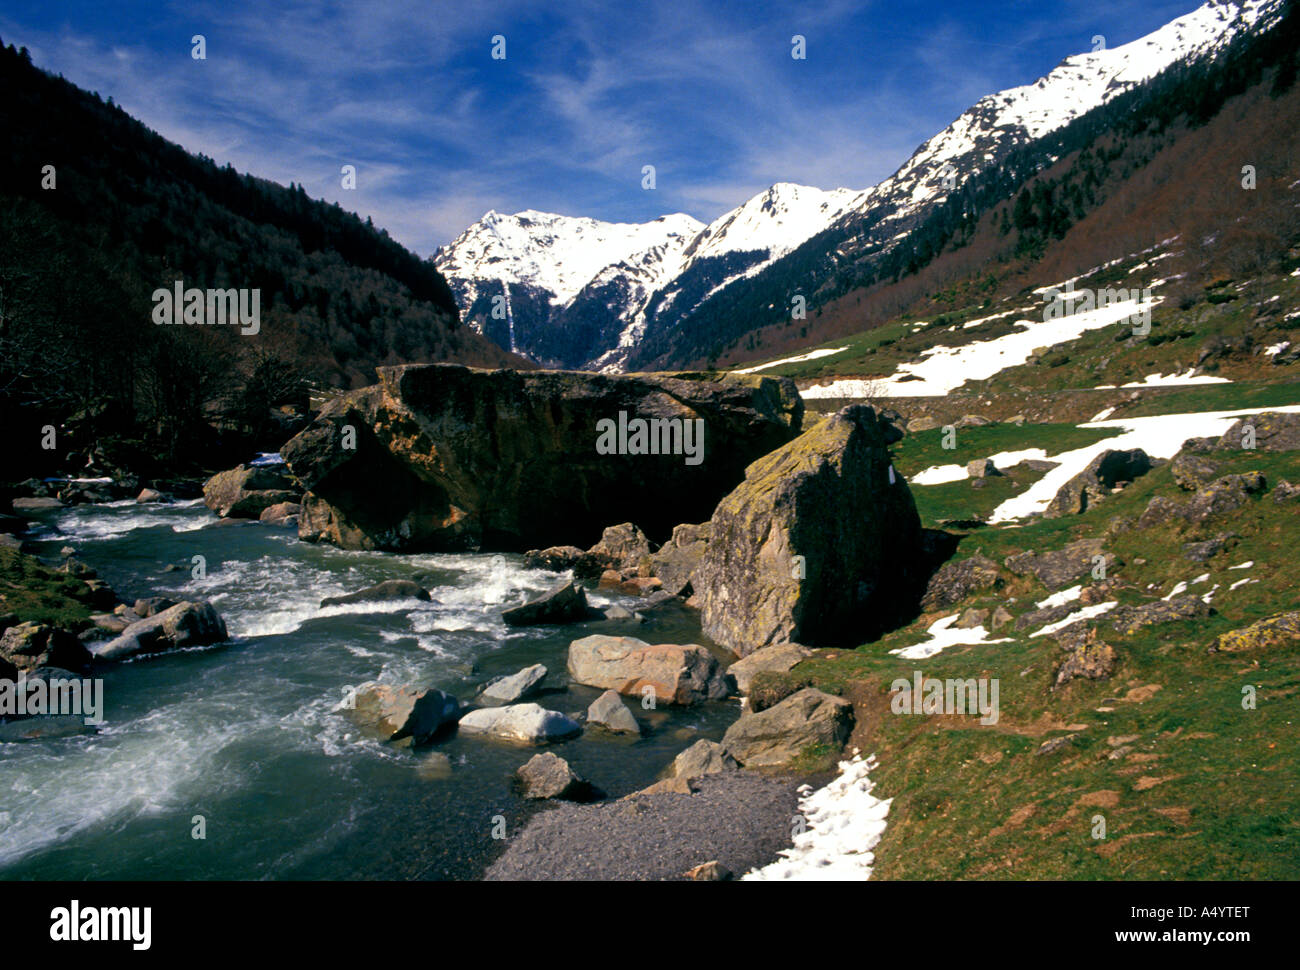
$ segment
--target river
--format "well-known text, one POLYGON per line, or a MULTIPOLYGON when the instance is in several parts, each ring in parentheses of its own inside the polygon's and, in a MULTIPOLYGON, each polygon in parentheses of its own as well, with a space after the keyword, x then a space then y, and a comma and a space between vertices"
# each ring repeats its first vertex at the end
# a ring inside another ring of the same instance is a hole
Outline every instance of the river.
MULTIPOLYGON (((500 611, 563 580, 560 574, 524 569, 517 555, 465 554, 404 555, 351 551, 299 542, 292 531, 255 524, 225 525, 198 501, 161 506, 122 502, 40 512, 34 551, 52 558, 67 544, 126 600, 152 595, 209 600, 224 617, 232 639, 226 644, 159 655, 103 668, 105 723, 93 734, 0 744, 0 879, 476 879, 502 850, 500 816, 508 839, 539 806, 518 797, 511 776, 535 751, 476 738, 453 737, 427 750, 394 748, 363 737, 336 709, 349 687, 370 680, 437 687, 468 700, 487 679, 540 661, 563 683, 568 643, 591 632, 630 635, 652 642, 707 642, 692 612, 672 605, 648 613, 646 622, 605 620, 563 627, 508 628, 500 611), (319 600, 393 578, 412 578, 431 591, 432 602, 375 603, 319 608, 319 600), (205 557, 206 576, 193 576, 193 556, 205 557), (447 754, 452 766, 428 757, 429 750, 447 754)), ((701 738, 718 739, 740 712, 736 700, 646 712, 629 698, 646 731, 639 741, 592 732, 550 748, 613 798, 649 785, 677 753, 701 738)), ((574 715, 601 692, 574 685, 535 699, 543 706, 574 715)), ((592 593, 592 604, 637 606, 633 598, 592 593)))

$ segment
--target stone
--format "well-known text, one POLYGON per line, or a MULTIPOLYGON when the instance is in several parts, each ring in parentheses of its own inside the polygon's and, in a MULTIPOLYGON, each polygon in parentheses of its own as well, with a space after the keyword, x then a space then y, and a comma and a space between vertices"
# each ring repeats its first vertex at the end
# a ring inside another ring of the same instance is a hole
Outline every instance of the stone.
POLYGON ((0 657, 18 670, 30 673, 42 668, 57 668, 73 671, 82 671, 90 665, 91 655, 79 639, 69 631, 36 622, 29 621, 8 626, 0 637, 0 657))
POLYGON ((1300 496, 1300 485, 1296 485, 1284 480, 1279 480, 1272 490, 1272 495, 1273 501, 1280 504, 1294 499, 1300 496))
POLYGON ((1236 545, 1239 537, 1234 534, 1225 533, 1208 540, 1185 543, 1183 547, 1183 552, 1186 558, 1193 562, 1205 562, 1236 545))
POLYGON ((967 465, 967 473, 969 478, 974 479, 980 479, 1002 475, 990 458, 983 458, 970 461, 967 465))
POLYGON ((1043 512, 1045 518, 1081 513, 1106 498, 1119 483, 1133 481, 1145 474, 1153 467, 1150 457, 1142 449, 1116 450, 1105 450, 1093 459, 1084 470, 1063 485, 1043 512))
POLYGON ((484 688, 480 696, 480 702, 492 704, 509 704, 518 702, 537 692, 548 673, 548 668, 541 664, 534 664, 519 671, 514 674, 494 681, 484 688))
POLYGON ((299 503, 286 501, 269 506, 262 510, 258 517, 260 522, 275 526, 286 527, 296 527, 301 508, 299 503))
POLYGON ((1217 478, 1219 465, 1200 455, 1181 450, 1170 463, 1170 471, 1174 480, 1182 490, 1194 492, 1209 484, 1217 478))
POLYGON ((459 722, 459 731, 467 735, 482 735, 499 740, 529 744, 541 744, 568 739, 581 733, 581 726, 575 721, 561 713, 545 709, 533 702, 475 710, 463 715, 459 722))
POLYGON ((64 507, 64 503, 54 497, 17 497, 12 500, 11 506, 15 512, 30 511, 37 511, 64 507))
POLYGON ((739 769, 739 765, 720 743, 708 740, 701 739, 677 755, 669 769, 669 776, 679 778, 694 778, 704 775, 739 769))
POLYGON ((215 609, 205 601, 183 601, 167 609, 132 623, 116 639, 92 645, 91 652, 99 661, 121 661, 139 654, 151 653, 172 649, 207 645, 225 641, 228 637, 225 623, 215 609))
POLYGON ((990 629, 996 631, 1003 627, 1014 619, 1013 614, 1003 606, 998 606, 992 613, 990 629))
POLYGON ((1107 572, 1111 571, 1117 561, 1114 555, 1104 550, 1100 539, 1083 539, 1069 544, 1061 549, 1040 554, 1029 551, 1011 556, 1004 560, 1004 567, 1018 575, 1032 575, 1050 590, 1058 590, 1091 573, 1101 559, 1107 572))
POLYGON ((1220 437, 1213 447, 1215 451, 1233 451, 1245 449, 1253 436, 1253 450, 1272 452, 1300 450, 1300 414, 1264 411, 1257 414, 1240 418, 1220 437))
POLYGON ((674 527, 671 539, 650 556, 650 567, 653 575, 659 579, 663 587, 674 595, 688 595, 693 592, 695 575, 702 563, 710 532, 710 526, 708 522, 698 525, 682 524, 674 527))
POLYGON ((812 655, 811 651, 796 642, 768 646, 754 652, 735 662, 725 672, 734 682, 739 693, 748 694, 753 679, 759 672, 770 671, 780 673, 786 673, 802 660, 812 655))
POLYGON ((1081 678, 1096 680, 1108 678, 1113 674, 1117 661, 1117 654, 1112 646, 1098 639, 1095 629, 1089 627, 1083 635, 1067 636, 1058 636, 1058 640, 1068 651, 1068 655, 1056 670, 1053 687, 1060 687, 1074 679, 1081 678))
POLYGON ((587 724, 597 726, 614 733, 620 733, 640 736, 641 729, 634 715, 623 702, 618 692, 611 689, 601 694, 587 709, 587 724))
POLYGON ((282 453, 309 493, 299 523, 300 538, 354 548, 420 551, 519 551, 595 541, 604 525, 633 521, 657 542, 679 522, 707 519, 719 499, 741 482, 746 465, 799 434, 804 404, 790 378, 713 373, 601 374, 544 370, 486 370, 454 364, 411 364, 377 368, 378 384, 334 396, 313 423, 283 446, 282 453), (649 420, 659 432, 701 428, 707 460, 696 461, 680 447, 649 454, 648 435, 634 432, 649 420), (354 428, 355 448, 344 448, 344 430, 354 428))
POLYGON ((1186 595, 1167 600, 1159 600, 1136 606, 1122 605, 1107 613, 1103 619, 1123 635, 1130 635, 1143 628, 1155 624, 1202 618, 1210 615, 1212 609, 1197 595, 1186 595))
POLYGON ((648 561, 651 551, 649 541, 644 534, 636 525, 629 522, 606 528, 602 534, 601 539, 589 550, 588 554, 606 563, 608 568, 616 570, 624 575, 640 575, 641 566, 648 561))
POLYGON ((156 503, 162 503, 170 501, 169 497, 163 493, 155 489, 149 488, 143 488, 139 493, 135 500, 137 504, 156 503))
POLYGON ((561 624, 576 622, 590 618, 593 611, 588 605, 584 590, 569 582, 523 604, 504 611, 501 617, 508 626, 561 624))
POLYGON ((991 612, 987 609, 970 608, 962 612, 958 619, 953 625, 957 629, 973 629, 984 626, 988 621, 991 612))
POLYGON ((962 428, 986 426, 993 422, 979 415, 971 414, 963 416, 957 423, 957 428, 962 428))
POLYGON ((380 602, 413 599, 425 602, 431 601, 431 594, 418 584, 409 580, 387 580, 352 593, 324 598, 320 604, 321 608, 337 605, 348 605, 366 602, 380 602))
POLYGON ((765 711, 743 714, 727 731, 721 744, 731 756, 744 767, 786 767, 809 751, 840 750, 848 740, 854 725, 853 707, 849 702, 810 687, 802 689, 765 711))
POLYGON ((293 479, 279 467, 240 465, 233 469, 219 473, 208 480, 203 487, 204 504, 222 518, 236 518, 257 519, 264 509, 281 503, 297 501, 299 494, 293 479))
POLYGON ((734 874, 717 860, 713 860, 701 864, 688 870, 683 874, 685 878, 694 881, 729 881, 734 878, 734 874))
POLYGON ((136 600, 131 610, 137 618, 144 618, 152 616, 176 605, 176 601, 164 596, 155 596, 136 600))
POLYGON ((1275 615, 1252 624, 1247 627, 1231 631, 1220 636, 1212 650, 1228 652, 1241 652, 1292 645, 1300 641, 1300 611, 1292 611, 1275 615))
POLYGON ((635 638, 594 635, 571 642, 568 654, 568 671, 574 681, 583 685, 614 690, 623 695, 643 697, 648 688, 658 702, 685 705, 724 698, 728 692, 726 680, 715 658, 706 648, 697 645, 649 644, 635 638))
POLYGON ((932 430, 941 426, 941 421, 931 416, 923 415, 911 419, 906 422, 906 431, 911 434, 932 430))
POLYGON ((587 800, 591 794, 591 788, 588 782, 575 773, 565 760, 550 752, 543 752, 535 755, 516 772, 523 791, 524 797, 531 800, 560 799, 580 801, 587 800))
POLYGON ((418 745, 428 743, 456 723, 461 708, 456 698, 440 690, 387 685, 370 682, 358 686, 351 699, 351 705, 339 709, 366 733, 386 742, 408 741, 418 745))
POLYGON ((608 620, 626 620, 633 619, 635 613, 620 605, 614 604, 604 609, 604 617, 608 620))
POLYGON ((864 631, 887 626, 919 585, 921 527, 912 497, 903 476, 893 470, 882 427, 870 406, 851 405, 824 420, 800 437, 750 465, 743 483, 720 502, 710 521, 710 538, 694 582, 701 599, 702 628, 715 642, 742 656, 771 644, 793 641, 814 645, 862 642, 864 631))
POLYGON ((931 576, 921 601, 921 608, 926 611, 940 610, 955 605, 975 593, 999 587, 1002 583, 1000 569, 997 563, 982 555, 977 554, 969 558, 953 563, 946 563, 931 576))
POLYGON ((582 548, 570 545, 561 545, 539 550, 526 551, 522 565, 526 568, 535 568, 558 572, 563 572, 571 569, 575 571, 575 575, 579 575, 579 565, 587 554, 582 548))

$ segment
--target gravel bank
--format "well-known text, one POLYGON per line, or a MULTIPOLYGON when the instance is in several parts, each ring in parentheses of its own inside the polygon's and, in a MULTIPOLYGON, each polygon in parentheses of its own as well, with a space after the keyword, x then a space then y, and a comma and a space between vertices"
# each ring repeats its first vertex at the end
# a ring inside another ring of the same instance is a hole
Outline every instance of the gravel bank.
POLYGON ((489 880, 678 880, 691 867, 717 859, 738 877, 751 868, 772 862, 780 850, 791 845, 792 817, 797 809, 799 780, 771 778, 739 770, 702 777, 695 795, 663 793, 603 804, 581 806, 563 802, 533 817, 484 876, 489 880))

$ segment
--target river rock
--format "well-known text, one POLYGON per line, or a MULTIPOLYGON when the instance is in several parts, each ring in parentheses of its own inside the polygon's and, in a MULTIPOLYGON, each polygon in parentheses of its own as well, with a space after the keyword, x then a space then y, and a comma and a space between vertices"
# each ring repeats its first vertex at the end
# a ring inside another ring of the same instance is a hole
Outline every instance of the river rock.
POLYGON ((437 689, 421 689, 368 682, 359 686, 354 693, 351 706, 345 706, 340 710, 366 733, 387 742, 400 742, 408 739, 415 744, 425 744, 457 721, 460 707, 455 697, 437 689))
POLYGON ((612 375, 554 371, 483 370, 448 363, 377 367, 379 384, 339 395, 326 405, 314 423, 286 444, 281 453, 309 491, 298 527, 301 538, 353 548, 514 551, 594 542, 608 524, 634 521, 652 538, 666 537, 676 523, 706 519, 719 499, 743 479, 745 466, 798 434, 804 407, 792 380, 754 375, 689 373, 612 375), (631 453, 645 437, 627 438, 609 454, 596 450, 603 432, 622 421, 703 421, 703 455, 631 453))
POLYGON ((669 769, 670 777, 681 778, 694 778, 704 775, 739 769, 738 763, 719 742, 701 739, 677 755, 669 769))
POLYGON ((301 505, 296 502, 286 501, 269 506, 260 512, 259 521, 270 525, 282 527, 296 527, 299 515, 301 511, 301 505))
POLYGON ((17 670, 30 672, 49 667, 75 671, 84 670, 91 663, 91 655, 79 639, 69 631, 36 622, 24 622, 8 627, 0 637, 0 659, 7 661, 17 670))
POLYGON ((137 599, 132 607, 132 611, 137 618, 145 618, 155 615, 176 605, 176 601, 164 596, 156 596, 145 598, 137 599))
POLYGON ((431 600, 430 592, 411 580, 387 580, 352 593, 322 599, 320 604, 321 608, 337 605, 347 605, 365 602, 396 601, 410 599, 427 602, 431 600))
POLYGON ((152 488, 143 488, 139 493, 135 500, 137 504, 156 503, 164 503, 170 501, 169 497, 157 490, 152 488))
POLYGON ((702 563, 710 531, 710 526, 708 522, 698 525, 682 524, 675 527, 670 540, 650 556, 650 570, 661 581, 663 588, 675 595, 688 595, 693 589, 694 576, 702 563))
POLYGON ((571 623, 590 618, 592 611, 588 605, 584 591, 570 582, 523 604, 504 611, 502 618, 507 625, 516 626, 571 623))
POLYGON ((206 645, 225 641, 228 637, 225 623, 215 609, 206 601, 183 601, 167 609, 131 624, 121 635, 110 641, 92 645, 91 651, 96 659, 102 661, 121 661, 138 654, 157 652, 170 649, 206 645))
POLYGON ((568 671, 575 682, 588 686, 611 689, 625 695, 641 697, 646 688, 650 688, 658 702, 686 705, 724 698, 728 692, 725 678, 716 660, 706 648, 697 645, 649 644, 635 638, 594 635, 571 642, 568 655, 568 671))
POLYGON ((748 695, 751 682, 757 673, 767 671, 786 673, 802 660, 811 656, 811 651, 797 643, 784 643, 764 647, 733 663, 726 672, 732 679, 739 693, 748 695))
POLYGON ((581 726, 574 720, 558 712, 547 710, 534 703, 525 703, 501 707, 473 710, 460 718, 459 731, 468 735, 479 734, 502 740, 534 744, 540 744, 567 739, 581 733, 581 726))
POLYGON ((837 751, 847 742, 855 723, 851 702, 810 687, 802 689, 774 706, 760 712, 743 714, 726 732, 721 744, 734 759, 747 768, 788 766, 810 747, 827 748, 837 751))
POLYGON ((611 732, 640 735, 641 729, 634 715, 623 702, 618 692, 611 689, 601 694, 589 707, 587 713, 587 724, 601 727, 611 732))
POLYGON ((277 504, 296 501, 299 494, 293 481, 282 469, 275 467, 240 465, 233 469, 219 473, 208 480, 203 487, 204 503, 222 518, 258 518, 263 510, 277 504))
POLYGON ((575 773, 565 759, 549 752, 544 752, 535 755, 516 772, 525 797, 532 800, 561 799, 580 801, 587 800, 591 794, 591 788, 588 782, 575 773))
POLYGON ((716 642, 743 656, 770 644, 793 641, 815 644, 863 641, 865 631, 894 615, 910 596, 921 539, 920 523, 907 483, 892 469, 884 428, 869 406, 851 405, 824 420, 797 439, 750 465, 744 482, 722 500, 711 519, 709 541, 695 580, 701 603, 703 630, 716 642))
POLYGON ((598 558, 607 563, 607 567, 616 570, 625 576, 648 575, 640 570, 647 564, 650 554, 650 544, 644 533, 634 524, 629 522, 606 528, 602 534, 601 539, 588 551, 589 555, 598 558))
POLYGON ((521 670, 514 674, 494 681, 485 688, 480 696, 480 702, 492 704, 509 704, 517 702, 536 692, 538 687, 548 674, 548 668, 541 664, 535 664, 521 670))

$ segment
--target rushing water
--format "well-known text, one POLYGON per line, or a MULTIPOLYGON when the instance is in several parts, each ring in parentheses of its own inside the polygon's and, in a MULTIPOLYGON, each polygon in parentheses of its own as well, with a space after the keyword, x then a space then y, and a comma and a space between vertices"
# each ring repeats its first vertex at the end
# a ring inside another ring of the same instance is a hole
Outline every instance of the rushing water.
MULTIPOLYGON (((125 599, 151 595, 209 599, 223 615, 232 638, 227 644, 165 654, 104 668, 104 724, 94 734, 0 744, 0 878, 97 879, 218 879, 477 878, 506 843, 492 837, 495 817, 504 816, 507 838, 537 808, 513 791, 512 776, 533 750, 457 735, 429 749, 392 748, 364 737, 335 709, 349 686, 368 681, 436 686, 468 700, 487 679, 540 661, 563 683, 569 641, 596 632, 637 636, 650 642, 705 642, 691 613, 674 607, 649 612, 646 622, 604 620, 566 627, 506 628, 500 611, 559 582, 561 575, 521 568, 519 557, 483 554, 411 555, 345 551, 298 542, 292 532, 256 524, 222 525, 198 502, 152 507, 127 502, 44 512, 37 551, 51 557, 67 544, 125 599), (432 600, 319 608, 320 599, 393 578, 414 578, 432 592, 432 600), (192 578, 191 556, 206 559, 206 577, 192 578), (194 839, 195 815, 204 817, 206 839, 194 839), (452 767, 429 757, 429 750, 447 754, 452 767)), ((593 733, 550 747, 612 797, 646 786, 683 749, 701 737, 717 739, 739 712, 735 701, 635 712, 647 730, 640 741, 593 733)), ((574 685, 536 700, 573 716, 600 692, 574 685)), ((618 601, 635 610, 635 600, 591 594, 594 606, 618 601)))

